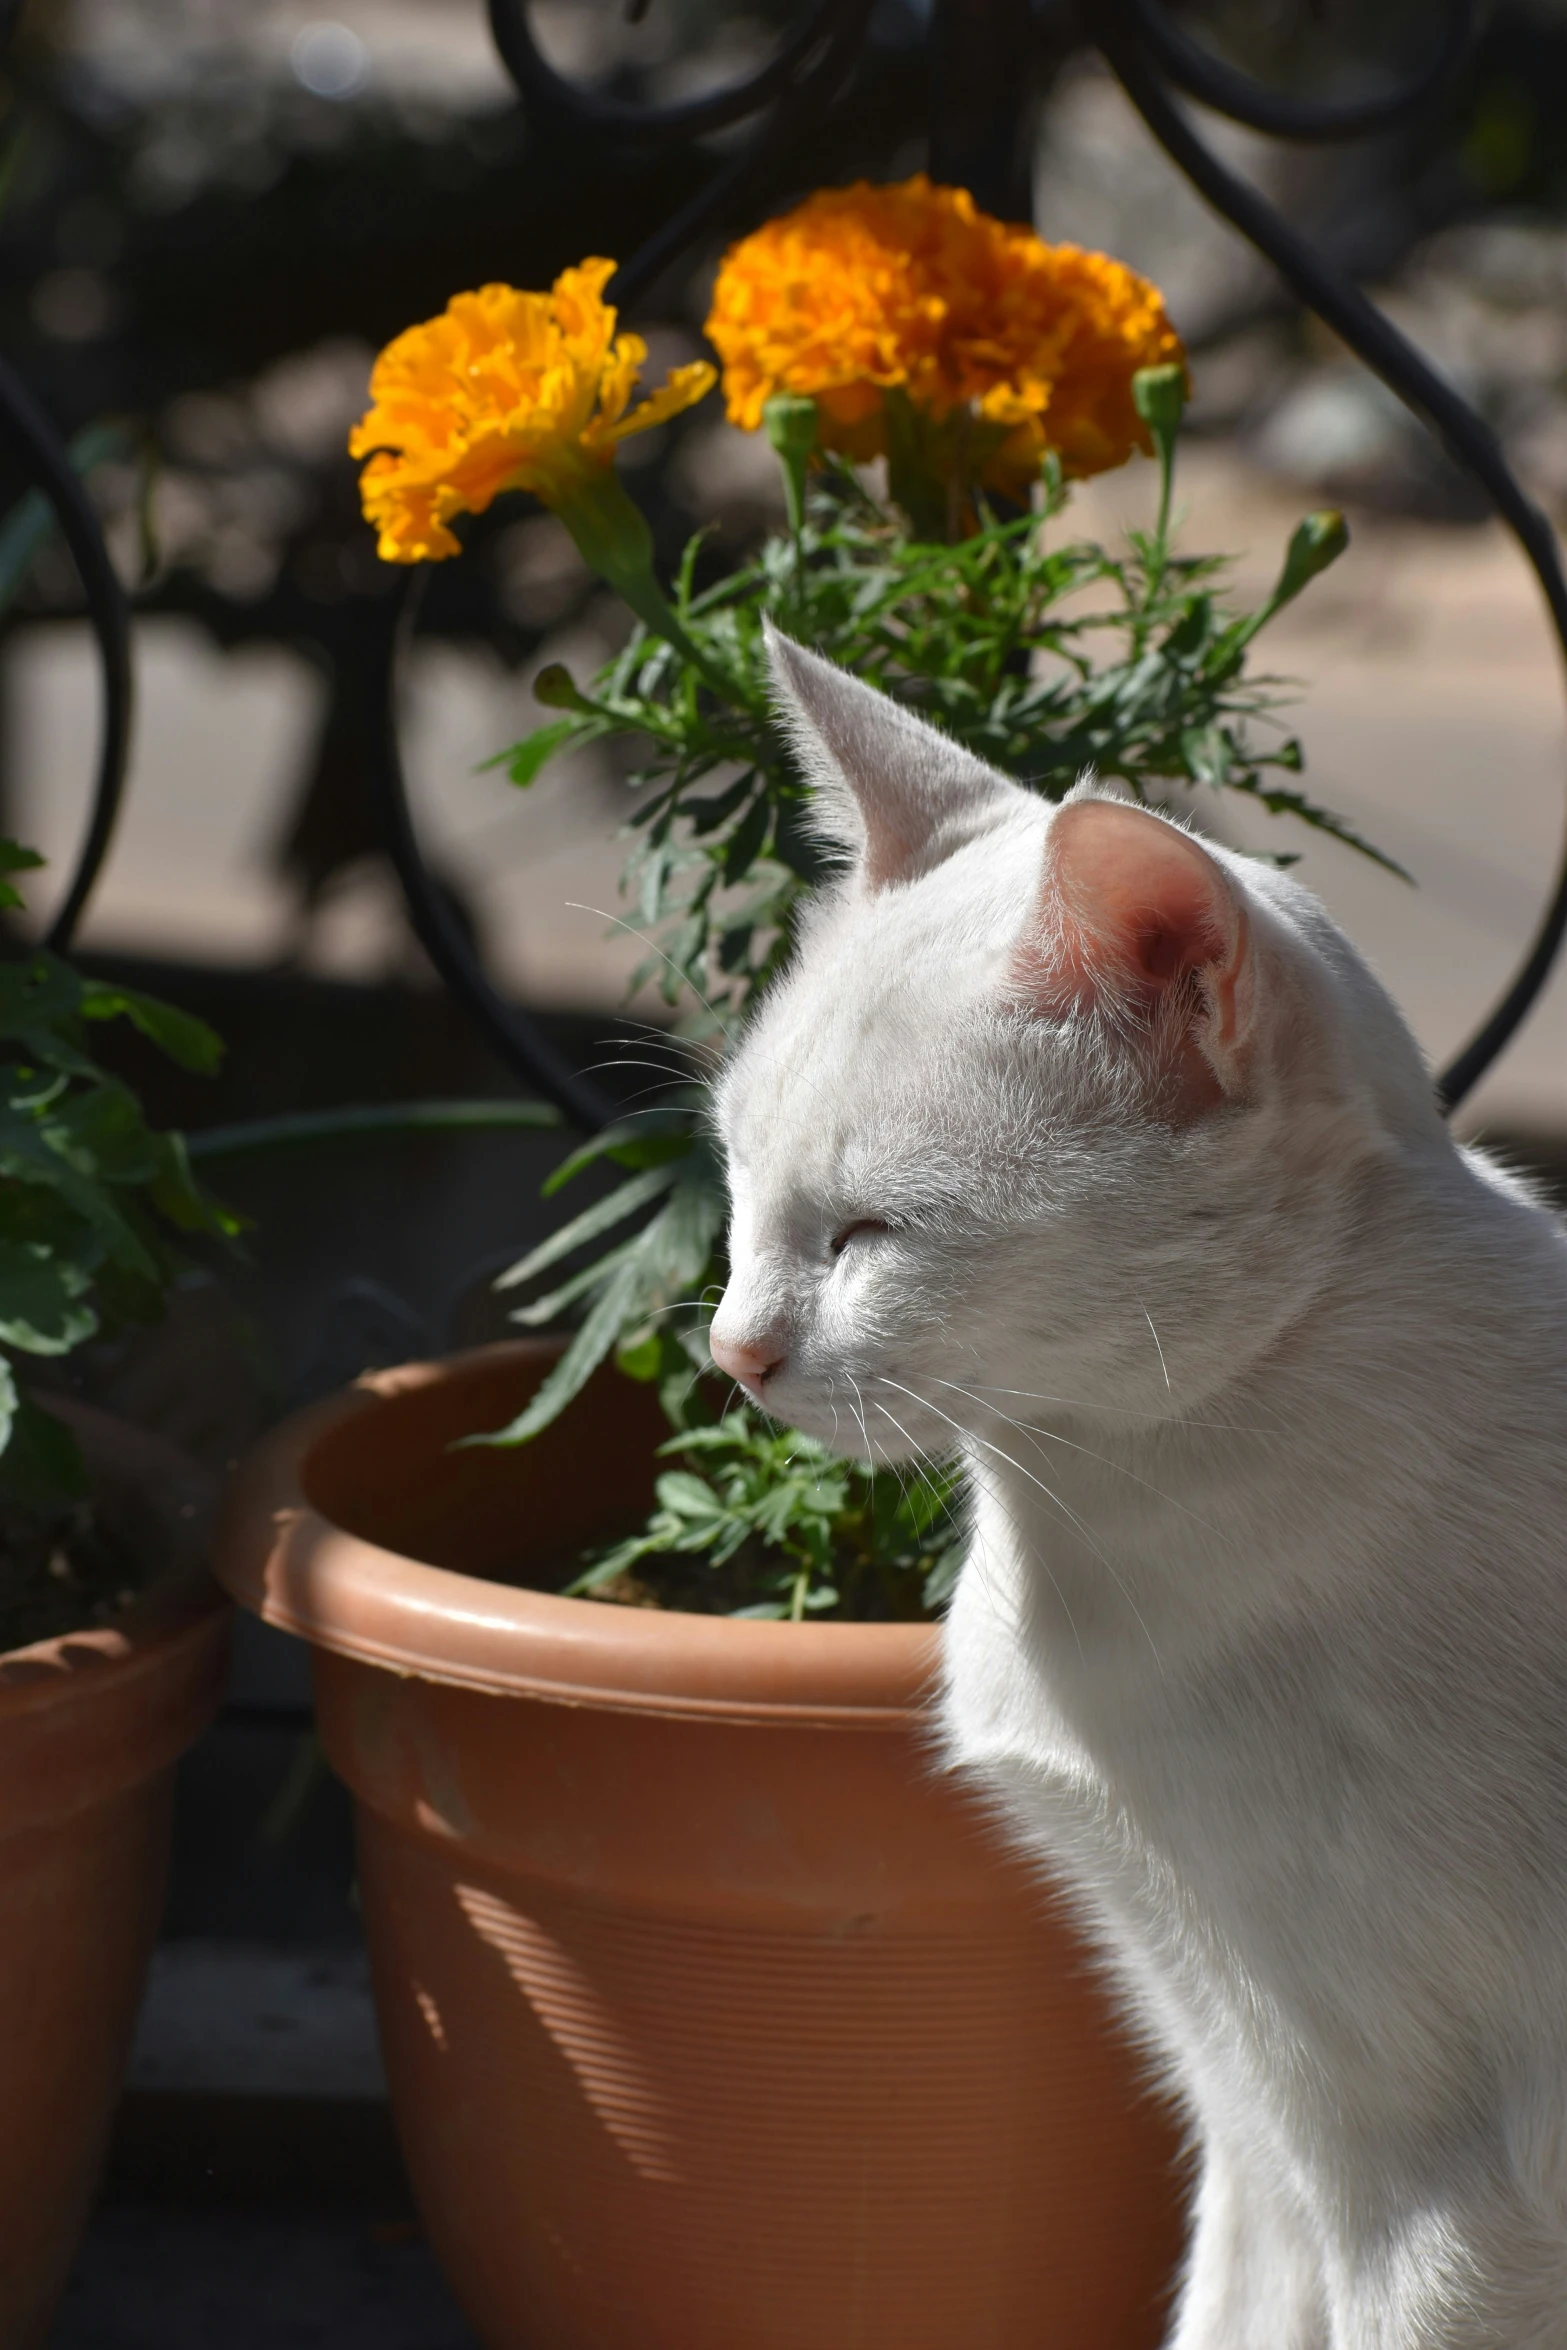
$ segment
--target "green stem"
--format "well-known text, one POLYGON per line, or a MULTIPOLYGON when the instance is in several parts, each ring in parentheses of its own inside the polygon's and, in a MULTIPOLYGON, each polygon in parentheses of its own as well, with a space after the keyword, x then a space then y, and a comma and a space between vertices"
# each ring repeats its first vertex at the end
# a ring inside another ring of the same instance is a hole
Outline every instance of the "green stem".
POLYGON ((192 1161, 239 1157, 272 1150, 367 1139, 388 1134, 512 1129, 550 1129, 559 1127, 563 1120, 552 1105, 528 1101, 454 1099, 353 1106, 325 1111, 287 1114, 211 1128, 186 1135, 186 1147, 192 1161))
POLYGON ((1170 362, 1139 370, 1131 382, 1134 407, 1148 428, 1160 465, 1160 498, 1144 592, 1144 608, 1150 606, 1162 586, 1168 563, 1174 468, 1180 428, 1186 404, 1187 389, 1184 363, 1170 362))
POLYGON ((610 582, 643 625, 670 645, 688 663, 719 698, 730 705, 752 706, 733 678, 720 668, 689 634, 663 594, 650 569, 644 576, 632 575, 612 578, 610 582))
POLYGON ((1167 562, 1172 504, 1176 443, 1172 437, 1161 439, 1158 450, 1160 470, 1160 496, 1154 535, 1155 547, 1154 588, 1161 584, 1167 562))
POLYGON ((647 630, 669 644, 723 702, 748 709, 759 707, 689 634, 660 588, 655 574, 653 540, 645 516, 626 491, 613 467, 597 468, 554 508, 568 529, 585 561, 621 596, 647 630))
POLYGON ((805 562, 806 474, 819 431, 816 401, 804 395, 776 394, 765 403, 763 415, 767 435, 778 456, 783 475, 787 513, 793 556, 793 592, 797 604, 802 597, 805 562))

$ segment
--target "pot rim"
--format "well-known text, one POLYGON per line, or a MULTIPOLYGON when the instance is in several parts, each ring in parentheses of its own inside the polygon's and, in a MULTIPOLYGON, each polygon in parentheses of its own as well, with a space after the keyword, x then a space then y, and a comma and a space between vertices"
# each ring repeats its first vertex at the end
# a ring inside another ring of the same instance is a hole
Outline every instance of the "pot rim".
POLYGON ((117 1687, 162 1667, 173 1649, 201 1642, 213 1617, 227 1610, 228 1597, 204 1567, 180 1569, 150 1585, 125 1611, 110 1622, 69 1631, 0 1653, 0 1724, 53 1704, 93 1700, 111 1672, 117 1687))
POLYGON ((761 1724, 874 1729, 929 1719, 941 1643, 936 1625, 765 1621, 613 1606, 520 1588, 407 1557, 332 1523, 307 1498, 308 1459, 315 1443, 346 1421, 498 1357, 533 1361, 554 1352, 546 1342, 520 1339, 367 1374, 350 1388, 290 1416, 253 1447, 229 1485, 219 1518, 213 1570, 233 1598, 269 1623, 336 1655, 435 1683, 563 1705, 761 1724))

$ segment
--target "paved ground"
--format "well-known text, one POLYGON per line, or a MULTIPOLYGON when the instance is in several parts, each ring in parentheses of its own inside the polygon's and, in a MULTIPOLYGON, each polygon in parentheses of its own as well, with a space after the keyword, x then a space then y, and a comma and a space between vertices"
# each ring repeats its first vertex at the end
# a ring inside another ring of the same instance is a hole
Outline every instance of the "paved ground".
POLYGON ((411 2221, 293 2210, 247 2213, 173 2209, 152 2203, 115 2202, 94 2220, 48 2350, 477 2350, 476 2340, 453 2303, 430 2253, 411 2221))
MULTIPOLYGON (((1411 869, 1414 891, 1334 846, 1270 820, 1223 817, 1231 838, 1305 849, 1302 871, 1379 966, 1430 1053, 1442 1059, 1463 1040, 1521 955, 1562 837, 1567 728, 1558 664, 1531 576, 1499 527, 1433 525, 1371 515, 1355 519, 1351 551, 1265 639, 1269 666, 1301 681, 1295 720, 1308 748, 1308 786, 1411 869)), ((287 898, 266 861, 320 687, 303 662, 277 649, 223 658, 180 622, 142 625, 139 751, 124 826, 83 937, 94 944, 222 960, 268 960, 289 944, 287 898)), ((622 847, 613 830, 629 804, 621 787, 585 760, 566 765, 520 795, 478 763, 540 720, 526 680, 447 647, 421 654, 407 719, 408 762, 426 836, 478 905, 497 971, 534 1003, 612 1006, 640 947, 587 908, 614 910, 622 847)), ((63 852, 75 833, 97 725, 88 653, 77 631, 30 635, 7 655, 21 834, 63 852)), ((1240 584, 1260 594, 1308 497, 1248 469, 1220 443, 1193 444, 1181 475, 1191 549, 1241 549, 1240 584)), ((1474 1105, 1472 1122, 1567 1133, 1567 974, 1474 1105)), ((407 949, 388 891, 370 881, 343 891, 310 944, 316 964, 361 976, 394 965, 407 949)), ((1136 463, 1081 492, 1074 517, 1086 531, 1146 517, 1153 468, 1136 463)), ((720 425, 701 465, 716 481, 771 459, 720 425)), ((540 650, 584 670, 603 647, 581 628, 540 650)))

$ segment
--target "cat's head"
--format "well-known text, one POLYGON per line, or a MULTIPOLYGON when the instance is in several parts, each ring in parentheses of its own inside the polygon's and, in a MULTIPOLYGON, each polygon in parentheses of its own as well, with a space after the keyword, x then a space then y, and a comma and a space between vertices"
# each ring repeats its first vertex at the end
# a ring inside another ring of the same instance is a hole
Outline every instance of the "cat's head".
POLYGON ((1270 867, 1200 842, 1172 822, 1086 784, 1052 808, 855 678, 775 634, 771 654, 781 714, 844 870, 811 907, 789 973, 766 995, 717 1092, 732 1195, 731 1278, 710 1333, 714 1360, 779 1418, 847 1449, 886 1458, 947 1447, 989 1399, 1015 1416, 1038 1394, 1162 1414, 1214 1393, 1310 1299, 1369 1161, 1446 1145, 1421 1059, 1387 997, 1310 894, 1270 867))

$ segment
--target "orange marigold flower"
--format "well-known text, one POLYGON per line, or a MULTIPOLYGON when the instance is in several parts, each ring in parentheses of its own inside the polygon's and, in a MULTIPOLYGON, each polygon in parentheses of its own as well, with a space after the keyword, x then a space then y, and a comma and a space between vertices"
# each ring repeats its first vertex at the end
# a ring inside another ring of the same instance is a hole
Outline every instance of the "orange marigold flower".
POLYGON ((360 478, 364 511, 379 533, 378 551, 385 561, 409 563, 455 555, 460 544, 448 526, 457 513, 483 513, 500 491, 522 487, 563 512, 603 481, 620 440, 663 421, 702 397, 716 378, 706 361, 681 366, 635 409, 629 405, 647 347, 636 334, 615 334, 617 312, 601 298, 615 263, 596 257, 561 273, 548 293, 529 293, 499 283, 454 296, 441 316, 405 330, 379 355, 371 376, 372 407, 350 435, 349 454, 370 458, 360 478))
POLYGON ((1031 229, 1002 222, 978 210, 966 190, 933 185, 923 173, 899 185, 822 191, 729 249, 721 266, 706 330, 722 360, 727 411, 733 423, 754 430, 768 398, 782 392, 811 395, 817 403, 820 443, 859 460, 887 452, 886 394, 896 388, 929 421, 968 420, 973 429, 945 436, 951 464, 975 459, 978 479, 1013 495, 1024 492, 1051 447, 1069 476, 1098 472, 1152 446, 1131 397, 1131 377, 1143 367, 1184 358, 1156 287, 1107 255, 1043 243, 1031 229))

